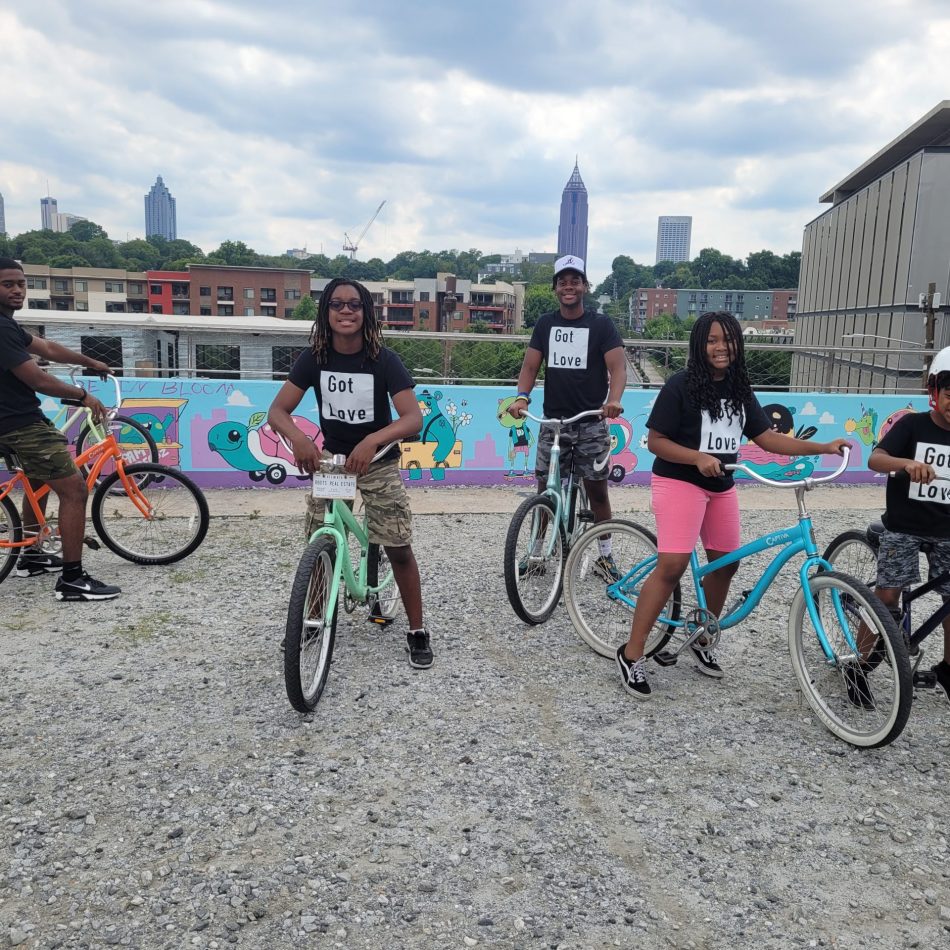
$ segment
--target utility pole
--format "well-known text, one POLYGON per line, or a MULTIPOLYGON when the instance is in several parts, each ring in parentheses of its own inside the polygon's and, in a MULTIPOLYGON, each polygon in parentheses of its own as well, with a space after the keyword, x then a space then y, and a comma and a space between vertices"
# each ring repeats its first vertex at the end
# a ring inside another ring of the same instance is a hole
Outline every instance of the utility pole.
MULTIPOLYGON (((919 294, 919 308, 925 315, 925 347, 928 353, 934 349, 935 323, 935 311, 940 307, 940 294, 936 292, 936 282, 929 282, 927 293, 919 294)), ((929 364, 925 364, 922 373, 922 385, 926 390, 929 373, 929 364)))

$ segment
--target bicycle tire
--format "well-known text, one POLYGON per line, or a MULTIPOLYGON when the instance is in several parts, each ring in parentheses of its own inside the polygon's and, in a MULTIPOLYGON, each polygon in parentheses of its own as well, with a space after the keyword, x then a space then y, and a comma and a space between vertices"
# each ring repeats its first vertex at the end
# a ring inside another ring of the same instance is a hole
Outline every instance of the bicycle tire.
POLYGON ((819 572, 808 579, 810 594, 815 598, 820 620, 833 655, 831 662, 822 648, 807 609, 805 592, 800 586, 791 604, 788 631, 791 662, 802 693, 818 719, 836 736, 859 748, 875 748, 887 745, 900 735, 908 719, 912 701, 912 673, 904 639, 889 611, 859 579, 839 572, 819 572), (852 642, 861 646, 862 661, 856 662, 852 642), (842 625, 843 617, 848 629, 847 638, 842 625), (862 620, 866 631, 862 637, 860 632, 862 620))
POLYGON ((126 491, 118 470, 102 481, 95 490, 92 503, 92 519, 96 531, 105 544, 116 554, 134 563, 156 565, 174 563, 191 554, 202 542, 207 534, 210 518, 207 501, 198 486, 180 471, 149 463, 121 467, 128 478, 136 483, 137 499, 146 501, 152 513, 151 518, 146 518, 126 491))
POLYGON ((401 595, 393 573, 390 561, 383 545, 370 543, 367 560, 367 584, 374 587, 379 585, 381 576, 384 582, 388 579, 385 587, 370 598, 370 619, 375 622, 387 624, 394 620, 401 604, 401 595))
POLYGON ((336 570, 337 545, 333 538, 322 536, 308 545, 299 561, 290 596, 285 630, 284 653, 284 675, 286 692, 291 705, 299 712, 307 713, 315 708, 325 688, 333 655, 338 609, 338 598, 330 601, 330 590, 336 570))
MULTIPOLYGON (((142 463, 159 464, 159 453, 157 443, 147 428, 136 420, 122 415, 116 415, 113 419, 106 421, 120 448, 126 466, 142 463), (137 442, 130 444, 123 441, 123 428, 133 429, 141 439, 141 445, 137 442)), ((86 421, 82 427, 76 441, 76 455, 80 456, 87 448, 86 443, 97 444, 92 440, 93 430, 86 421)), ((115 460, 109 459, 104 464, 97 479, 97 484, 116 471, 115 460)), ((88 464, 79 466, 83 478, 87 477, 92 466, 88 464)))
POLYGON ((877 552, 868 541, 865 532, 850 530, 838 535, 830 542, 822 556, 824 560, 828 561, 836 572, 848 574, 860 580, 873 590, 876 585, 877 571, 877 552))
POLYGON ((0 583, 6 578, 13 568, 19 556, 25 549, 16 545, 23 540, 22 525, 20 516, 13 501, 8 497, 4 497, 0 502, 0 541, 3 545, 0 549, 0 583))
POLYGON ((551 616, 561 595, 562 578, 567 544, 563 526, 556 518, 554 506, 549 497, 537 495, 524 501, 515 512, 507 532, 504 555, 504 577, 508 598, 515 613, 525 623, 536 625, 543 623, 551 616), (544 554, 552 529, 555 533, 550 555, 544 554))
MULTIPOLYGON (((628 640, 634 610, 621 601, 611 599, 607 594, 607 581, 603 575, 597 573, 594 563, 599 555, 599 540, 602 535, 611 533, 611 554, 624 578, 634 566, 657 554, 656 538, 649 530, 634 522, 623 519, 610 519, 589 527, 575 543, 568 555, 564 575, 564 597, 566 609, 580 638, 597 653, 611 659, 615 658, 617 647, 628 640)), ((666 647, 675 626, 655 624, 646 643, 645 656, 650 657, 666 647)), ((664 610, 669 620, 678 620, 681 612, 681 586, 677 584, 664 610)), ((621 583, 625 595, 634 601, 646 576, 621 583)))

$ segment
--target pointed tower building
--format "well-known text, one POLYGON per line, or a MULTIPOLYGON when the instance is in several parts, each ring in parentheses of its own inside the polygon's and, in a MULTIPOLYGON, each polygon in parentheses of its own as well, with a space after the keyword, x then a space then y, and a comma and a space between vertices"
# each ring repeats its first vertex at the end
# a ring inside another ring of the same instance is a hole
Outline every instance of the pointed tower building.
POLYGON ((146 227, 146 237, 153 235, 158 235, 170 241, 177 239, 176 202, 159 174, 149 193, 144 196, 146 227))
POLYGON ((557 256, 574 255, 587 261, 588 229, 588 193, 580 174, 577 159, 573 172, 563 191, 560 210, 560 219, 558 231, 557 256))

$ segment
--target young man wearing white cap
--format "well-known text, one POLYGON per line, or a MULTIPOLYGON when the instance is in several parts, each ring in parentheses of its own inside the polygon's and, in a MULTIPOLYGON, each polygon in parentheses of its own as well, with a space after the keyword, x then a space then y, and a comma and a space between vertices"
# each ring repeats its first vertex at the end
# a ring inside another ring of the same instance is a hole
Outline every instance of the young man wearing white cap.
MULTIPOLYGON (((584 308, 584 294, 590 290, 583 259, 569 254, 556 260, 552 285, 559 302, 559 310, 541 315, 535 325, 518 379, 518 395, 508 411, 517 419, 530 402, 530 395, 543 362, 545 366, 543 413, 546 418, 566 418, 588 410, 601 409, 604 418, 588 417, 561 430, 562 469, 569 466, 572 455, 575 474, 583 478, 595 521, 602 522, 612 517, 607 485, 610 442, 606 419, 618 417, 622 411, 621 399, 626 382, 626 361, 619 333, 610 318, 584 308)), ((545 425, 539 435, 536 464, 539 492, 544 491, 549 464, 552 430, 545 425)), ((597 565, 605 580, 617 580, 620 576, 610 552, 610 541, 608 537, 600 541, 601 549, 597 565)))

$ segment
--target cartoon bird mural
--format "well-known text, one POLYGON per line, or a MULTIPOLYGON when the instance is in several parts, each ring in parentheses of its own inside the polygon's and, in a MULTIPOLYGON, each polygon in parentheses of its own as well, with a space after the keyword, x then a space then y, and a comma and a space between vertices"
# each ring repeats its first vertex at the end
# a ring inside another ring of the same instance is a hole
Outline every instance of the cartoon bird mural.
MULTIPOLYGON (((263 421, 266 417, 264 413, 254 413, 246 424, 239 422, 229 421, 216 424, 208 432, 209 449, 220 454, 225 461, 234 469, 247 472, 252 481, 266 480, 272 484, 280 484, 290 475, 300 479, 308 478, 307 474, 295 466, 292 451, 279 434, 263 421)), ((320 448, 322 444, 322 434, 319 426, 304 418, 293 415, 293 422, 320 448)))

